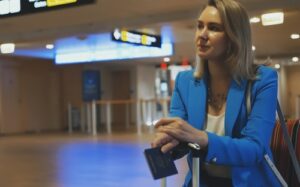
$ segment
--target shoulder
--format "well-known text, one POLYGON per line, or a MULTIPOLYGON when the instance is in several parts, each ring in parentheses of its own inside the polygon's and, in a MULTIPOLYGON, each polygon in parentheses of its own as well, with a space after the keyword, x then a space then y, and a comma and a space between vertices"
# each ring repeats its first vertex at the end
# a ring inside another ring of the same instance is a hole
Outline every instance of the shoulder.
POLYGON ((277 71, 274 69, 270 67, 264 66, 259 66, 257 70, 257 76, 255 81, 254 82, 253 87, 259 90, 265 88, 272 86, 277 86, 278 78, 277 71))
POLYGON ((194 75, 193 77, 194 71, 195 70, 189 70, 185 71, 179 72, 177 76, 176 77, 176 84, 179 86, 184 85, 188 85, 187 83, 191 81, 195 80, 194 75))
POLYGON ((262 66, 258 66, 257 73, 257 80, 261 80, 261 81, 272 77, 277 79, 277 71, 274 69, 270 67, 261 65, 262 66))
POLYGON ((181 81, 181 79, 186 80, 194 80, 194 75, 193 77, 194 71, 195 70, 186 70, 188 71, 183 71, 179 73, 178 74, 176 78, 176 79, 180 79, 181 81))
POLYGON ((176 78, 175 85, 175 91, 179 92, 184 95, 188 95, 188 93, 190 88, 191 82, 195 82, 196 81, 193 75, 194 74, 194 70, 186 70, 188 71, 183 71, 179 73, 178 74, 176 78))

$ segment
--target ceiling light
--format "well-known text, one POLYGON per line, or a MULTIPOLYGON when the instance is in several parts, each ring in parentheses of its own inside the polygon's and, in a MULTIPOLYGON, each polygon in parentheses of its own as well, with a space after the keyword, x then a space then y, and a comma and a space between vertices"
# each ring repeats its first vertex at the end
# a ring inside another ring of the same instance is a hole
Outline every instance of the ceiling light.
POLYGON ((273 66, 277 69, 280 69, 280 64, 275 64, 275 66, 273 66))
POLYGON ((170 62, 170 58, 166 57, 162 60, 165 62, 170 62))
POLYGON ((15 49, 15 44, 13 43, 4 43, 6 44, 1 44, 0 47, 1 53, 4 54, 14 53, 15 49))
POLYGON ((256 23, 260 22, 260 18, 258 17, 253 17, 250 19, 250 23, 256 23))
MULTIPOLYGON (((55 56, 55 64, 67 64, 84 62, 103 61, 113 60, 126 59, 134 59, 139 58, 154 57, 169 56, 173 55, 173 43, 163 43, 161 48, 144 46, 137 46, 129 44, 127 45, 117 45, 112 48, 103 49, 103 43, 102 46, 94 46, 87 49, 85 45, 81 46, 82 49, 78 52, 80 47, 72 45, 59 48, 60 46, 55 45, 57 50, 55 56)), ((106 46, 110 45, 109 41, 106 46)))
POLYGON ((299 60, 299 58, 297 57, 293 57, 292 60, 294 62, 298 62, 299 60))
POLYGON ((252 51, 255 51, 256 49, 256 48, 253 44, 252 46, 252 51))
POLYGON ((291 34, 290 38, 293 39, 299 39, 300 37, 300 35, 298 34, 291 34))
POLYGON ((53 49, 54 47, 54 45, 52 44, 47 44, 46 47, 48 49, 53 49))
POLYGON ((262 20, 262 25, 265 26, 273 25, 282 24, 284 21, 284 13, 282 12, 273 12, 275 13, 270 13, 262 14, 261 18, 262 20))

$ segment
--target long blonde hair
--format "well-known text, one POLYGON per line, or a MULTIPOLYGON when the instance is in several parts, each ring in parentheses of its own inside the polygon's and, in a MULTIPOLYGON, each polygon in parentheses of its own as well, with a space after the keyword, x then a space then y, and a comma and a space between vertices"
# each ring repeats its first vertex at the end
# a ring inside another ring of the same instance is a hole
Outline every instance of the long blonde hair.
MULTIPOLYGON (((229 41, 225 59, 224 58, 225 63, 228 63, 232 72, 233 78, 238 81, 242 79, 255 79, 254 57, 252 49, 252 43, 251 30, 249 18, 247 13, 245 9, 241 4, 234 0, 209 0, 206 6, 212 6, 216 8, 219 13, 224 26, 225 32, 229 41)), ((196 54, 196 66, 194 76, 195 78, 199 79, 205 74, 207 64, 207 60, 201 59, 196 54)))

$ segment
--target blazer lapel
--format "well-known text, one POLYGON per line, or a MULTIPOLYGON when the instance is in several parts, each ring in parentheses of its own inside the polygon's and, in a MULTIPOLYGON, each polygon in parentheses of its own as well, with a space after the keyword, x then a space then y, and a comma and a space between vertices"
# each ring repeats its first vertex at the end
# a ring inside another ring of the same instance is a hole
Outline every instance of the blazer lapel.
POLYGON ((239 84, 234 80, 232 80, 227 98, 226 104, 225 121, 225 135, 227 136, 231 136, 232 134, 232 130, 234 126, 236 120, 240 112, 241 106, 243 102, 245 92, 246 82, 245 80, 241 81, 241 85, 237 85, 239 84))
POLYGON ((189 90, 188 109, 189 109, 188 113, 189 117, 189 123, 193 125, 195 127, 199 129, 203 129, 206 113, 206 99, 207 95, 206 86, 204 79, 199 79, 201 80, 192 80, 190 81, 189 90))

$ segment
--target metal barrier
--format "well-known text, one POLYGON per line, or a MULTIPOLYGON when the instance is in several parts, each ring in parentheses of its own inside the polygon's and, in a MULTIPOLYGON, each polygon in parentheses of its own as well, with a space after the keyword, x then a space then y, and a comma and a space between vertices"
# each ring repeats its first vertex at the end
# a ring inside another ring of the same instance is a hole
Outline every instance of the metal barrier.
MULTIPOLYGON (((128 130, 130 123, 130 107, 135 105, 136 112, 135 117, 137 133, 138 135, 142 135, 142 125, 146 125, 150 127, 150 132, 153 132, 153 128, 155 121, 162 117, 166 117, 168 113, 168 108, 169 98, 165 99, 149 99, 127 100, 105 100, 93 101, 88 103, 84 103, 81 108, 81 122, 80 126, 82 131, 86 131, 94 135, 97 135, 97 105, 103 106, 105 109, 105 116, 106 132, 111 135, 112 131, 112 110, 111 112, 112 105, 126 105, 126 111, 125 109, 126 114, 125 125, 128 130), (157 110, 157 105, 161 105, 161 110, 157 110)), ((72 105, 68 103, 68 131, 72 134, 72 105)))

